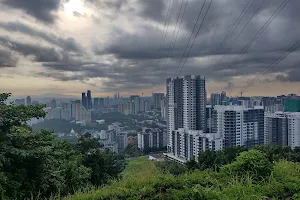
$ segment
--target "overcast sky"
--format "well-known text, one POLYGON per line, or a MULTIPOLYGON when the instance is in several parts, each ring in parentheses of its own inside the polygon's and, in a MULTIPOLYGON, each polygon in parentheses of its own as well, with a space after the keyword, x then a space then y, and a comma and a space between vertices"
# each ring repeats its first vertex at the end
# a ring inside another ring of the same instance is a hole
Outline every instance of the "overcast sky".
MULTIPOLYGON (((208 93, 225 91, 234 96, 255 77, 266 70, 274 61, 300 39, 300 0, 290 0, 274 19, 267 28, 261 29, 284 1, 280 0, 213 0, 209 8, 210 0, 205 3, 193 36, 187 47, 188 42, 204 0, 184 0, 182 5, 182 0, 24 0, 0 0, 0 90, 4 92, 11 92, 15 95, 35 95, 49 93, 75 95, 88 89, 93 90, 94 96, 109 95, 116 92, 126 95, 131 94, 148 94, 164 90, 166 78, 180 75, 195 74, 202 74, 206 76, 208 93), (187 60, 182 60, 184 52, 188 52, 202 21, 203 23, 187 60), (203 20, 206 10, 208 15, 203 20), (171 16, 165 20, 169 12, 171 16), (165 29, 167 35, 162 36, 165 29), (264 30, 258 36, 259 30, 264 30)), ((264 75, 249 88, 244 95, 275 95, 293 93, 300 93, 300 57, 298 48, 264 75)))

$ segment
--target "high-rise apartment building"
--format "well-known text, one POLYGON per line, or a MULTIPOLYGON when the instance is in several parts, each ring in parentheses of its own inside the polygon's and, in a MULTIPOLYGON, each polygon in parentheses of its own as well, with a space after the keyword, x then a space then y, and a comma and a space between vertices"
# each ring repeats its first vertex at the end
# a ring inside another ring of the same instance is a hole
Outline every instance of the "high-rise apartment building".
POLYGON ((94 101, 94 106, 93 104, 94 109, 100 109, 100 107, 99 102, 100 104, 99 98, 95 98, 93 99, 94 101))
POLYGON ((53 109, 52 110, 52 119, 61 119, 62 109, 61 107, 57 107, 53 109))
POLYGON ((62 105, 61 118, 66 120, 70 120, 72 118, 71 114, 72 116, 72 112, 71 103, 70 102, 66 103, 68 102, 63 102, 62 105))
POLYGON ((135 97, 131 96, 130 99, 134 99, 132 100, 134 103, 134 114, 139 114, 137 113, 141 112, 141 107, 140 103, 141 105, 141 100, 140 96, 136 96, 138 95, 134 96, 135 97))
POLYGON ((296 148, 294 147, 300 146, 300 113, 298 112, 278 112, 274 113, 267 113, 265 117, 265 132, 266 144, 270 144, 273 143, 278 144, 284 146, 289 146, 292 148, 296 148))
POLYGON ((283 146, 287 146, 288 144, 288 128, 287 119, 286 115, 282 112, 278 112, 274 113, 266 113, 265 118, 265 126, 264 130, 265 136, 265 143, 267 144, 271 144, 273 143, 278 144, 283 146))
POLYGON ((211 99, 210 97, 212 107, 214 107, 216 105, 221 105, 221 95, 218 93, 211 93, 211 99))
POLYGON ((80 101, 81 100, 76 100, 75 103, 75 119, 76 121, 80 121, 81 119, 81 115, 82 105, 80 101))
POLYGON ((161 118, 165 120, 167 120, 167 99, 164 97, 161 101, 161 118))
POLYGON ((92 101, 92 95, 90 90, 87 90, 87 109, 92 109, 93 108, 92 101))
POLYGON ((221 105, 227 105, 227 96, 225 91, 222 91, 221 96, 221 97, 220 101, 221 105))
POLYGON ((173 144, 171 139, 173 130, 178 130, 179 128, 183 128, 191 130, 206 130, 206 94, 205 77, 200 75, 189 75, 185 76, 167 79, 167 92, 168 118, 167 122, 168 126, 168 139, 169 137, 168 151, 172 151, 173 144))
POLYGON ((27 106, 32 105, 31 98, 30 96, 27 96, 26 100, 26 104, 27 106))
POLYGON ((214 107, 213 114, 213 118, 215 126, 215 130, 220 137, 224 139, 223 143, 223 147, 225 148, 237 146, 243 146, 247 148, 251 148, 258 145, 264 144, 264 111, 263 107, 247 108, 243 106, 220 106, 218 105, 214 107))
POLYGON ((153 108, 156 109, 160 109, 161 107, 161 101, 164 97, 164 93, 154 93, 152 94, 153 108))
POLYGON ((121 132, 116 135, 116 139, 118 144, 118 153, 120 153, 124 152, 124 151, 128 144, 127 133, 125 132, 121 132))
POLYGON ((87 109, 88 108, 87 103, 87 98, 85 93, 83 91, 82 96, 82 101, 81 99, 82 106, 83 106, 87 109))
POLYGON ((105 107, 105 99, 103 98, 99 98, 99 109, 101 109, 105 107))
POLYGON ((82 106, 81 108, 80 115, 80 121, 84 121, 89 123, 90 121, 91 123, 91 110, 89 110, 82 106))
POLYGON ((287 113, 288 127, 288 146, 292 147, 290 148, 300 147, 300 112, 296 112, 292 113, 287 113))

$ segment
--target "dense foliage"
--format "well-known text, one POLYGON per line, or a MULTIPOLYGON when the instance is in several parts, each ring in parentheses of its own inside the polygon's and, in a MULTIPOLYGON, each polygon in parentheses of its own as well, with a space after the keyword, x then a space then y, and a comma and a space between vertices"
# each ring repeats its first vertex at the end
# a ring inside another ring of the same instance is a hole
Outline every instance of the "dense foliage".
POLYGON ((76 145, 77 151, 83 155, 83 162, 82 160, 83 165, 91 169, 91 177, 90 182, 95 186, 99 186, 105 183, 112 178, 118 177, 125 167, 125 161, 123 156, 113 153, 107 150, 103 152, 99 147, 99 139, 92 138, 90 134, 86 134, 81 137, 76 145))
POLYGON ((247 163, 251 163, 252 155, 257 155, 265 161, 266 167, 271 163, 267 161, 267 155, 259 151, 255 150, 250 152, 245 152, 230 164, 222 167, 219 172, 211 169, 201 170, 197 170, 190 172, 184 173, 178 176, 174 176, 165 171, 156 168, 156 161, 151 161, 146 158, 140 158, 136 160, 131 160, 128 164, 125 170, 124 179, 117 181, 113 181, 111 184, 99 189, 96 188, 86 192, 78 192, 74 195, 67 198, 67 200, 113 199, 152 199, 161 200, 165 199, 169 200, 178 199, 195 199, 218 200, 247 199, 251 200, 274 199, 291 199, 295 200, 300 198, 300 164, 293 162, 284 160, 276 161, 272 166, 272 173, 261 180, 256 180, 251 172, 255 169, 247 168, 233 167, 238 171, 242 170, 244 172, 239 175, 226 173, 225 169, 229 168, 233 165, 238 166, 247 166, 247 163))
MULTIPOLYGON (((236 160, 237 156, 243 152, 247 150, 242 147, 233 147, 218 151, 213 151, 209 150, 200 152, 196 163, 194 159, 192 159, 186 163, 189 170, 198 169, 203 170, 208 169, 212 169, 218 171, 225 165, 229 164, 236 160)), ((268 161, 272 163, 279 160, 283 159, 294 162, 300 162, 300 148, 298 147, 292 149, 289 147, 283 147, 279 145, 275 144, 271 144, 269 145, 263 145, 255 147, 254 149, 264 153, 268 160, 268 161)))
POLYGON ((38 196, 43 197, 48 197, 55 194, 65 195, 92 185, 99 186, 107 182, 111 178, 118 177, 119 173, 124 169, 124 159, 110 152, 102 152, 98 141, 89 135, 85 135, 84 137, 79 139, 79 143, 75 146, 72 146, 66 142, 57 140, 52 132, 44 130, 38 131, 32 131, 25 123, 28 119, 44 117, 45 113, 42 110, 43 106, 16 106, 13 104, 6 104, 6 100, 11 94, 0 94, 0 192, 6 197, 14 199, 34 198, 38 196))

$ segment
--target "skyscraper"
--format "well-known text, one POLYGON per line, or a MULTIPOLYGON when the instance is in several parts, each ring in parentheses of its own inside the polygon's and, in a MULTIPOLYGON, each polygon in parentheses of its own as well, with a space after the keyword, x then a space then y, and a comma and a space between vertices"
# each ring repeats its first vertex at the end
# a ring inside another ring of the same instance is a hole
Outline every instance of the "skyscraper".
POLYGON ((27 106, 32 105, 31 101, 31 97, 29 96, 27 96, 26 101, 27 105, 26 103, 27 106))
POLYGON ((211 93, 211 104, 213 108, 215 105, 221 105, 221 99, 222 99, 220 94, 216 93, 211 93))
POLYGON ((206 94, 205 77, 201 75, 186 75, 188 76, 172 78, 167 79, 167 95, 168 117, 167 121, 168 125, 168 135, 169 139, 168 150, 172 152, 172 144, 171 135, 173 130, 177 130, 180 128, 184 128, 190 130, 201 130, 206 131, 206 94))
POLYGON ((227 96, 225 91, 222 91, 221 96, 221 97, 220 101, 221 105, 227 105, 227 96))
POLYGON ((87 109, 92 109, 93 108, 92 104, 92 100, 91 91, 89 90, 87 90, 87 109))
POLYGON ((87 110, 88 107, 86 94, 84 93, 82 93, 82 106, 84 106, 87 110))
POLYGON ((74 119, 72 120, 76 119, 76 101, 71 101, 71 119, 74 119))
POLYGON ((99 98, 99 109, 101 109, 105 107, 105 99, 103 98, 99 98))
POLYGON ((80 121, 81 119, 81 115, 82 105, 80 101, 81 100, 76 100, 75 103, 75 120, 80 121))
POLYGON ((154 109, 160 109, 161 107, 161 101, 164 97, 164 93, 153 93, 152 96, 153 105, 154 109))
POLYGON ((94 109, 99 109, 100 108, 99 103, 99 98, 94 98, 94 109))

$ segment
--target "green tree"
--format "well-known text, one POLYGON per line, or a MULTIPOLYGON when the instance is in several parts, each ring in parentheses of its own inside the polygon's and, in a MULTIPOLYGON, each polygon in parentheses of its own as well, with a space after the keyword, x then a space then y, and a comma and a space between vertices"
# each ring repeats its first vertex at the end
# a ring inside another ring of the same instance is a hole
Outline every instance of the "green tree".
POLYGON ((205 150, 207 151, 203 151, 199 153, 198 160, 199 169, 202 170, 208 169, 210 168, 214 168, 216 163, 215 163, 217 156, 217 152, 215 151, 209 150, 205 150))
POLYGON ((267 156, 269 156, 267 154, 255 149, 252 149, 246 152, 243 152, 237 157, 235 161, 230 164, 226 165, 222 168, 222 171, 230 175, 235 175, 242 176, 246 174, 250 174, 255 180, 260 180, 267 177, 272 173, 273 167, 267 156))
POLYGON ((185 163, 188 170, 190 171, 194 170, 198 168, 198 164, 195 159, 195 157, 194 157, 185 163))
POLYGON ((26 125, 26 121, 32 118, 45 117, 45 112, 42 110, 43 106, 15 106, 13 103, 7 104, 6 101, 10 94, 4 93, 0 95, 0 174, 0 187, 4 192, 7 197, 15 199, 22 199, 30 197, 31 195, 35 196, 40 195, 46 197, 54 193, 60 192, 62 194, 70 193, 74 190, 84 187, 89 182, 90 174, 90 170, 81 164, 81 155, 79 155, 65 142, 57 141, 52 133, 48 131, 40 131, 34 132, 26 125))
POLYGON ((138 157, 144 154, 143 153, 138 147, 137 144, 128 144, 128 145, 125 149, 125 156, 130 157, 138 157))
POLYGON ((44 105, 26 106, 22 105, 18 106, 16 106, 12 103, 6 104, 7 99, 12 95, 9 93, 3 93, 1 94, 0 95, 0 133, 5 134, 9 133, 11 128, 14 126, 20 126, 25 124, 25 122, 32 118, 41 118, 45 116, 47 114, 41 109, 45 107, 44 105))
POLYGON ((76 146, 77 151, 79 151, 83 156, 83 165, 91 169, 91 184, 99 186, 108 182, 109 179, 118 177, 125 167, 125 161, 123 157, 107 150, 103 151, 100 148, 101 146, 98 139, 94 138, 89 134, 85 134, 79 138, 79 142, 76 146))

